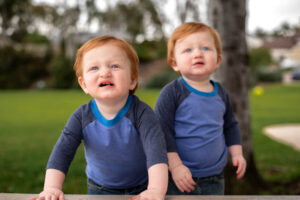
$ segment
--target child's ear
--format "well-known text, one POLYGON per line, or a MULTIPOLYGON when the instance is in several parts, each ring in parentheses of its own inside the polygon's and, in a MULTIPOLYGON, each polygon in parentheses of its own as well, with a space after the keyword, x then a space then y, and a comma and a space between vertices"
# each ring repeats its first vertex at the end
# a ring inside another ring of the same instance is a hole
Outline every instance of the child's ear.
POLYGON ((219 67, 223 58, 222 55, 219 55, 217 59, 217 66, 219 67))
POLYGON ((129 90, 133 90, 136 86, 137 84, 137 79, 135 78, 136 79, 132 79, 131 82, 129 90))
POLYGON ((178 70, 177 64, 176 66, 172 66, 173 70, 178 73, 179 73, 179 68, 178 70))
POLYGON ((79 77, 78 78, 78 82, 83 91, 87 94, 88 94, 88 91, 84 80, 82 76, 81 76, 79 77))
POLYGON ((173 58, 172 58, 169 63, 170 63, 171 67, 178 65, 176 64, 176 60, 173 58))
POLYGON ((177 65, 177 64, 175 59, 171 59, 171 63, 170 61, 171 66, 175 72, 178 72, 179 71, 177 65))

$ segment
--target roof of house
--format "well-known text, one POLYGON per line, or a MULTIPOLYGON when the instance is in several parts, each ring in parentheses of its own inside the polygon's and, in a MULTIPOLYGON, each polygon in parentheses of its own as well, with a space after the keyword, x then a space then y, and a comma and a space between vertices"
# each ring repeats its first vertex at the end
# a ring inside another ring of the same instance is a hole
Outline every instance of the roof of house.
POLYGON ((270 41, 266 41, 264 44, 264 46, 270 48, 285 49, 289 49, 293 47, 295 45, 300 41, 300 30, 298 30, 291 36, 276 38, 274 38, 274 39, 270 41))
POLYGON ((296 43, 296 42, 293 37, 285 37, 281 38, 278 38, 272 41, 265 42, 264 45, 266 47, 274 49, 275 48, 285 49, 289 49, 293 47, 296 43))

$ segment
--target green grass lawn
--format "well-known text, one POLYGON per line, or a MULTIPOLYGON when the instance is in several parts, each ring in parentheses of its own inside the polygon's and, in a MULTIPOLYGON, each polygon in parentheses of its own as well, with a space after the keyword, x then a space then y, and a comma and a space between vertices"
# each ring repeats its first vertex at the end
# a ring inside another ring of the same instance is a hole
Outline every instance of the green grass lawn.
POLYGON ((299 185, 300 173, 300 152, 296 151, 292 148, 283 144, 275 142, 265 135, 262 132, 263 127, 275 124, 291 124, 296 123, 300 124, 300 108, 299 104, 300 100, 300 85, 292 85, 288 86, 278 85, 274 85, 270 86, 266 86, 263 96, 257 96, 251 95, 251 109, 253 141, 253 147, 255 155, 255 158, 258 168, 265 180, 275 182, 289 182, 297 180, 299 185))
MULTIPOLYGON (((78 106, 88 101, 91 98, 79 90, 65 91, 55 91, 0 91, 0 145, 1 149, 0 154, 0 192, 27 193, 37 193, 42 190, 46 164, 51 151, 65 124, 68 118, 78 106)), ((277 85, 264 87, 265 90, 263 96, 253 96, 251 91, 251 110, 253 138, 253 146, 258 169, 267 181, 273 181, 289 182, 300 178, 300 153, 287 146, 274 141, 263 135, 261 131, 264 126, 272 124, 300 123, 300 108, 299 104, 300 96, 300 85, 287 86, 277 85)), ((81 145, 73 161, 64 185, 64 193, 86 193, 85 159, 84 158, 83 145, 81 145)), ((159 91, 157 90, 140 90, 136 93, 141 99, 153 107, 159 91)))

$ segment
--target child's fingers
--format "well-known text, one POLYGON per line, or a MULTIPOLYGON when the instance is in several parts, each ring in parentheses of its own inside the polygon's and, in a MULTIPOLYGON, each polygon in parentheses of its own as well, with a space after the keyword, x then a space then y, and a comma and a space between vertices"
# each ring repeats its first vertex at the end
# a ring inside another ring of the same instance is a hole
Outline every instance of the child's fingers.
POLYGON ((232 165, 235 167, 239 166, 238 165, 238 161, 235 159, 232 160, 232 165))
POLYGON ((184 179, 176 182, 175 183, 178 189, 182 192, 190 192, 194 190, 195 189, 192 183, 191 185, 188 181, 189 180, 184 179))
POLYGON ((241 172, 237 173, 237 179, 241 179, 244 175, 244 171, 239 171, 241 172))
POLYGON ((184 179, 183 180, 183 185, 184 183, 186 190, 184 191, 190 192, 194 190, 195 189, 194 186, 196 184, 192 177, 191 173, 190 172, 189 170, 185 175, 184 179))
POLYGON ((134 196, 128 199, 131 200, 138 200, 140 197, 140 195, 135 195, 137 196, 134 196))
POLYGON ((191 191, 186 184, 182 181, 178 181, 176 184, 176 185, 181 192, 190 192, 191 191))
POLYGON ((48 198, 44 196, 40 196, 36 199, 39 200, 46 200, 48 198))
POLYGON ((243 177, 245 172, 246 167, 246 163, 242 161, 239 161, 238 163, 238 167, 236 172, 237 176, 237 179, 239 179, 243 177))
POLYGON ((59 197, 59 200, 64 200, 64 195, 62 193, 59 197))
POLYGON ((186 180, 189 185, 195 185, 196 184, 191 175, 190 176, 186 176, 186 180))
POLYGON ((29 200, 37 200, 38 196, 38 195, 35 196, 30 198, 29 200))
POLYGON ((194 190, 195 189, 193 184, 191 184, 187 182, 185 182, 185 187, 188 188, 184 191, 190 192, 194 190))
POLYGON ((189 192, 194 190, 195 189, 194 186, 196 184, 192 177, 193 176, 188 176, 190 177, 186 177, 186 179, 184 181, 185 186, 189 189, 189 192))
POLYGON ((179 181, 174 181, 176 186, 180 192, 184 192, 184 189, 182 185, 179 181))
POLYGON ((236 173, 239 174, 241 172, 242 168, 242 165, 241 167, 240 163, 236 162, 236 165, 233 166, 237 167, 236 173))

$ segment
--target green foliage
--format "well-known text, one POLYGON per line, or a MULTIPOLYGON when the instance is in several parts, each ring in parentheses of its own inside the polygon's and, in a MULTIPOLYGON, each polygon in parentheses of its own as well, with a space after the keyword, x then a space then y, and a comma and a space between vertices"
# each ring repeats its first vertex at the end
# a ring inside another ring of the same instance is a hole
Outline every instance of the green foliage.
POLYGON ((173 80, 177 79, 178 78, 178 74, 171 69, 167 69, 154 77, 149 81, 148 82, 145 86, 147 88, 156 88, 160 89, 165 86, 165 85, 173 80))
POLYGON ((89 4, 89 8, 91 8, 91 12, 88 11, 89 21, 93 20, 98 22, 101 26, 105 25, 109 30, 114 30, 122 32, 126 32, 130 37, 132 41, 136 41, 137 37, 140 36, 145 37, 147 30, 151 30, 153 38, 163 38, 162 21, 160 18, 155 5, 152 0, 139 0, 137 1, 126 2, 118 1, 114 6, 110 6, 104 11, 100 12, 95 9, 95 4, 91 0, 89 4))
POLYGON ((23 36, 25 37, 23 37, 21 42, 35 44, 49 44, 50 42, 47 37, 36 32, 32 33, 29 33, 25 35, 23 36))
POLYGON ((159 41, 152 40, 154 41, 145 41, 141 43, 134 43, 133 46, 137 53, 139 58, 140 62, 143 62, 152 61, 152 60, 164 58, 167 53, 166 45, 161 45, 167 43, 163 40, 157 40, 159 41))
POLYGON ((249 54, 250 60, 250 65, 252 68, 256 68, 265 67, 271 65, 273 63, 269 48, 261 47, 259 48, 255 48, 250 50, 249 54))
POLYGON ((257 80, 261 81, 262 82, 281 82, 282 80, 282 71, 280 70, 272 70, 262 69, 258 69, 257 72, 257 80))
POLYGON ((17 51, 10 47, 7 47, 0 49, 0 89, 11 89, 26 88, 30 87, 33 82, 40 78, 48 75, 47 69, 44 64, 47 63, 49 58, 45 57, 46 58, 39 57, 24 51, 17 51))
POLYGON ((73 67, 71 63, 64 55, 60 54, 60 55, 55 56, 52 60, 49 67, 52 80, 51 85, 52 88, 62 89, 73 88, 75 84, 74 83, 76 79, 75 78, 75 73, 73 69, 73 67))
POLYGON ((268 33, 262 29, 261 28, 257 28, 255 31, 254 35, 260 38, 262 38, 266 37, 268 33))
POLYGON ((273 61, 269 49, 264 47, 259 47, 261 48, 255 48, 250 50, 249 55, 250 64, 249 62, 251 68, 250 75, 250 85, 252 86, 257 84, 255 83, 262 81, 270 82, 281 81, 281 76, 279 79, 280 72, 278 71, 270 71, 266 69, 268 67, 273 64, 273 61))

